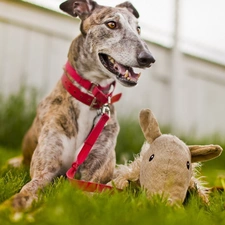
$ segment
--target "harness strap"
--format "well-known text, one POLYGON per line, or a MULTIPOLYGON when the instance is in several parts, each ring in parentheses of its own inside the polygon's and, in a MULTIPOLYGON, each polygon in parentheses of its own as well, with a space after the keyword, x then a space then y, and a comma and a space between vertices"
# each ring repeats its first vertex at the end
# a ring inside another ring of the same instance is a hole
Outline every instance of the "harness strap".
POLYGON ((92 130, 87 138, 84 143, 82 148, 79 153, 77 157, 77 160, 73 163, 71 167, 67 172, 66 174, 69 179, 73 179, 74 176, 79 166, 84 162, 92 148, 105 125, 109 119, 109 116, 105 113, 104 112, 101 116, 100 120, 98 122, 92 130))
MULTIPOLYGON (((105 112, 101 117, 99 121, 93 129, 85 141, 82 148, 77 157, 77 160, 72 164, 71 168, 67 171, 66 175, 72 185, 73 185, 77 188, 90 192, 97 192, 95 191, 101 192, 106 190, 115 191, 115 188, 111 186, 105 184, 90 182, 87 181, 74 179, 74 177, 79 166, 84 162, 91 150, 101 132, 109 118, 109 117, 105 112)), ((117 189, 117 191, 122 191, 121 189, 117 189)))

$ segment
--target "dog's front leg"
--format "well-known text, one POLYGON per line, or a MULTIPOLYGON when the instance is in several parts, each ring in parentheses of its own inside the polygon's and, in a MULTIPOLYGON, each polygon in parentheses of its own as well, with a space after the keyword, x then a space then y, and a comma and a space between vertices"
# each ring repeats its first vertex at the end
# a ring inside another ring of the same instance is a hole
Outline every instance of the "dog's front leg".
POLYGON ((37 199, 38 195, 38 190, 41 189, 48 184, 61 172, 63 163, 62 159, 63 151, 66 150, 64 146, 65 140, 70 139, 62 132, 62 128, 58 127, 58 129, 55 124, 50 124, 42 128, 41 134, 38 140, 38 144, 33 154, 30 167, 31 181, 24 186, 19 193, 12 197, 11 202, 12 205, 15 210, 20 210, 25 209, 31 206, 32 202, 37 199))
POLYGON ((84 163, 79 167, 79 171, 82 180, 90 181, 100 183, 105 183, 109 182, 112 178, 115 167, 116 159, 115 155, 115 151, 116 141, 119 130, 119 126, 115 120, 111 120, 108 124, 103 130, 92 149, 84 163))

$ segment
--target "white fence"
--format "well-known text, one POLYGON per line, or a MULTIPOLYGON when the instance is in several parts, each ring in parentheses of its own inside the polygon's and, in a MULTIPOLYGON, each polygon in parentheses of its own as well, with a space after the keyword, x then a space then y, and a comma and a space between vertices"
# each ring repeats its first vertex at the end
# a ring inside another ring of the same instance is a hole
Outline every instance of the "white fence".
MULTIPOLYGON (((149 42, 149 47, 151 51, 156 59, 155 65, 150 69, 143 72, 138 86, 134 88, 125 88, 118 85, 117 91, 123 91, 123 99, 117 105, 117 110, 120 117, 127 117, 131 115, 138 119, 138 113, 141 108, 151 108, 158 118, 160 125, 172 125, 174 129, 174 134, 181 134, 202 136, 217 133, 222 137, 225 136, 225 65, 221 65, 182 53, 179 57, 178 67, 179 73, 176 77, 175 82, 171 82, 172 74, 171 64, 173 55, 172 50, 156 44, 149 42)), ((37 87, 40 91, 42 97, 48 93, 59 79, 62 73, 62 68, 67 59, 67 53, 71 41, 79 32, 79 21, 64 15, 34 6, 27 3, 12 1, 6 1, 2 0, 0 3, 0 92, 7 95, 18 90, 19 86, 24 83, 31 86, 37 87)))

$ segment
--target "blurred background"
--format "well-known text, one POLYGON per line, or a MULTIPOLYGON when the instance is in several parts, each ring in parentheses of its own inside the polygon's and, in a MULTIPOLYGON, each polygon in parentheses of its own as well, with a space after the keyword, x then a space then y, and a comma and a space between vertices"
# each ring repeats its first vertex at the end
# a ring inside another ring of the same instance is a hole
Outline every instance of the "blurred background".
MULTIPOLYGON (((152 68, 142 71, 142 77, 137 87, 128 89, 118 85, 117 90, 123 92, 123 98, 117 105, 119 117, 131 117, 137 119, 140 108, 151 108, 162 125, 170 126, 174 134, 194 135, 197 137, 208 136, 215 133, 221 137, 225 137, 225 25, 225 2, 221 0, 156 0, 132 0, 133 4, 140 13, 140 23, 142 30, 142 37, 147 41, 149 48, 157 61, 152 68)), ((4 96, 17 92, 21 86, 35 87, 38 92, 38 99, 43 98, 54 86, 62 73, 62 68, 67 59, 67 53, 72 39, 79 34, 79 20, 68 16, 57 9, 62 0, 28 0, 24 1, 14 0, 1 0, 0 7, 0 93, 4 96)), ((106 1, 99 0, 98 3, 113 6, 122 2, 117 0, 106 1)))
MULTIPOLYGON (((138 122, 138 113, 143 108, 150 108, 155 114, 164 133, 170 132, 178 136, 188 144, 220 144, 225 149, 225 13, 225 0, 131 0, 140 14, 141 37, 147 42, 149 48, 156 60, 155 64, 149 69, 142 71, 142 75, 138 85, 132 88, 127 88, 117 85, 117 92, 123 92, 123 96, 120 102, 116 104, 121 130, 118 138, 117 151, 118 162, 123 162, 123 159, 133 159, 133 154, 138 153, 144 140, 138 122)), ((62 0, 0 0, 0 163, 4 164, 6 159, 18 153, 23 135, 31 124, 34 117, 37 103, 50 92, 62 75, 64 65, 67 60, 67 53, 71 42, 79 33, 79 20, 60 12, 58 8, 62 0)), ((206 164, 208 169, 207 174, 213 173, 212 180, 217 176, 225 180, 224 163, 224 153, 221 157, 206 164), (212 169, 217 169, 217 175, 212 169)), ((122 2, 121 0, 98 0, 99 4, 114 6, 122 2)))

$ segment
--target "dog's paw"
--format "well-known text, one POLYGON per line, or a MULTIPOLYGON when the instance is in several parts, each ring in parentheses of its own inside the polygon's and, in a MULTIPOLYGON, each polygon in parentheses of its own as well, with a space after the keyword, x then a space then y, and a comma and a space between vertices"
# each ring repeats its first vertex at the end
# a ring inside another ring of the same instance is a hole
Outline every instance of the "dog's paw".
POLYGON ((16 157, 12 158, 7 161, 7 165, 17 168, 21 166, 23 161, 23 157, 21 156, 16 157))
POLYGON ((39 211, 43 209, 39 208, 37 211, 33 211, 30 213, 28 213, 24 211, 19 211, 13 208, 12 203, 12 198, 11 198, 0 204, 0 219, 3 214, 7 219, 13 223, 21 222, 22 221, 24 222, 25 220, 29 222, 29 223, 34 222, 34 213, 38 212, 39 211))
POLYGON ((21 212, 26 210, 30 208, 31 207, 33 202, 38 200, 36 196, 26 195, 22 193, 17 193, 9 199, 4 202, 0 205, 0 211, 4 211, 4 210, 8 209, 13 212, 21 212))
POLYGON ((12 207, 17 211, 21 211, 29 208, 30 206, 31 208, 32 203, 37 200, 37 197, 32 196, 27 194, 21 193, 17 193, 19 194, 14 195, 12 199, 11 198, 12 207))

